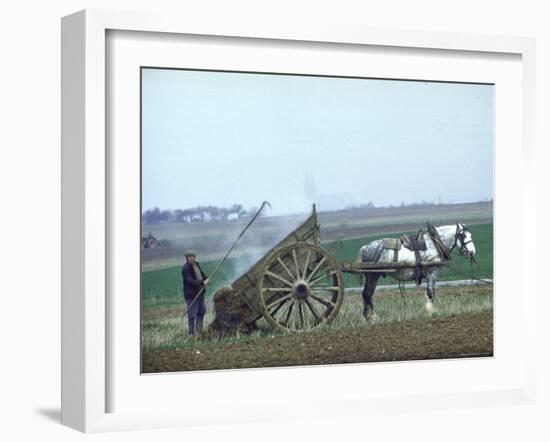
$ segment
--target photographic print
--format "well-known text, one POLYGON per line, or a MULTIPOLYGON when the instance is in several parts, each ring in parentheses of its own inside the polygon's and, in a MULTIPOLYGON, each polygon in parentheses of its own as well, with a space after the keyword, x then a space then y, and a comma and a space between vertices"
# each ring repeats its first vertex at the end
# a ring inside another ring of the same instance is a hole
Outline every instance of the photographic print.
POLYGON ((493 356, 493 227, 494 85, 488 84, 271 73, 215 71, 141 67, 141 373, 149 373, 479 357, 493 356))

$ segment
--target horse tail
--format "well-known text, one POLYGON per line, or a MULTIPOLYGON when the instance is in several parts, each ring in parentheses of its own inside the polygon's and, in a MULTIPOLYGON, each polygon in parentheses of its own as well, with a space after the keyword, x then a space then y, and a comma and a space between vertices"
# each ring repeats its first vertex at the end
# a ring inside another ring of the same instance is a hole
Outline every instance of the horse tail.
POLYGON ((356 256, 356 258, 355 262, 357 263, 361 263, 362 261, 362 248, 360 248, 356 256))

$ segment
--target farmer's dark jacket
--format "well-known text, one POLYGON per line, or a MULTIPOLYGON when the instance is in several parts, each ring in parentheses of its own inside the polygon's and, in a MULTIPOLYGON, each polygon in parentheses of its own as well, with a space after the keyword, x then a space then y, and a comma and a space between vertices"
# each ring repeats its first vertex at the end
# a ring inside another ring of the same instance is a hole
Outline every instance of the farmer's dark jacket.
POLYGON ((207 279, 207 275, 203 271, 198 262, 195 263, 199 268, 201 272, 203 280, 201 281, 197 279, 192 265, 190 263, 186 262, 183 266, 181 271, 183 279, 183 285, 184 297, 187 299, 194 298, 204 285, 204 280, 207 279))

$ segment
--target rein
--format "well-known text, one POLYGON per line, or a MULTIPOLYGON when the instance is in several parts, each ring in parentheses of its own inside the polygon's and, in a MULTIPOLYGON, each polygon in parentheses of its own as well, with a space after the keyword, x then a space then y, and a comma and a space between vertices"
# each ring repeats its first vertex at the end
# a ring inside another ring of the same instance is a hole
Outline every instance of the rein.
MULTIPOLYGON (((482 279, 474 277, 474 264, 478 265, 477 262, 473 256, 469 256, 470 260, 470 270, 472 274, 468 275, 460 271, 449 264, 446 265, 450 270, 459 275, 463 276, 468 277, 473 281, 477 281, 486 284, 492 285, 493 281, 489 278, 485 279, 482 279)), ((460 249, 461 251, 466 249, 467 244, 474 242, 471 240, 465 241, 465 234, 468 230, 464 227, 460 231, 460 226, 457 222, 455 237, 455 243, 449 251, 452 252, 456 245, 456 241, 458 240, 460 244, 460 249)))
MULTIPOLYGON (((493 280, 485 275, 481 274, 480 276, 485 279, 474 277, 473 261, 470 261, 471 269, 471 274, 469 275, 454 267, 449 264, 447 264, 447 268, 453 272, 458 275, 474 281, 488 285, 493 285, 493 280)), ((460 255, 457 256, 461 257, 460 255)))

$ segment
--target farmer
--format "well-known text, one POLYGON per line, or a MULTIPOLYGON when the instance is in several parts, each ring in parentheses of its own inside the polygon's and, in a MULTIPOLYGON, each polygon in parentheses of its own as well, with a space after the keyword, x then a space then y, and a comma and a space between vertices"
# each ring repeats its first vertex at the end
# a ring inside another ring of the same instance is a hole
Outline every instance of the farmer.
POLYGON ((186 303, 188 311, 187 313, 188 317, 189 336, 193 336, 202 331, 204 315, 206 311, 205 300, 205 290, 209 283, 207 275, 203 272, 199 264, 196 260, 196 253, 190 250, 185 253, 186 261, 182 268, 183 285, 184 299, 186 303))

